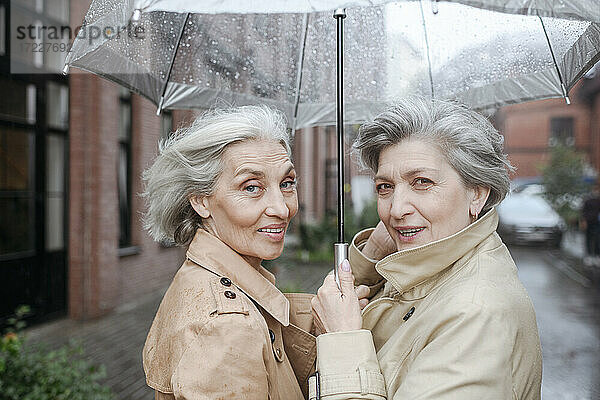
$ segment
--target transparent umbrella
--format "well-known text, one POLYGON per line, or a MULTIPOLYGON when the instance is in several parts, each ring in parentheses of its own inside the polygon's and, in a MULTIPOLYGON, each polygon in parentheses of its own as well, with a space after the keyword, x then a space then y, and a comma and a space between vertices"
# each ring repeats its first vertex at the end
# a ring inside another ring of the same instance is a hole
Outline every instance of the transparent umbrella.
POLYGON ((235 104, 270 103, 286 112, 295 128, 332 124, 336 122, 336 26, 331 10, 346 6, 344 86, 345 122, 356 123, 371 117, 393 98, 409 93, 444 98, 455 98, 479 110, 511 103, 550 97, 564 97, 582 74, 599 58, 600 44, 600 9, 596 0, 537 1, 533 0, 459 0, 439 3, 435 0, 392 2, 381 0, 360 1, 215 1, 207 2, 188 0, 94 0, 65 63, 115 81, 149 98, 162 109, 204 108, 213 106, 218 98, 235 104), (348 7, 363 3, 370 5, 365 7, 348 7))
MULTIPOLYGON (((436 98, 456 99, 476 109, 485 110, 513 103, 552 97, 564 97, 568 103, 568 92, 582 75, 600 58, 600 8, 596 0, 539 1, 535 0, 455 0, 451 2, 432 0, 392 2, 381 0, 327 1, 323 0, 219 1, 175 0, 93 0, 66 60, 66 70, 71 66, 94 73, 118 83, 148 98, 161 109, 211 108, 220 101, 237 105, 260 103, 271 104, 286 113, 292 128, 337 124, 339 181, 338 240, 343 243, 343 156, 343 123, 358 123, 372 117, 394 98, 408 94, 419 94, 436 98), (332 17, 336 8, 337 23, 332 17)), ((344 245, 336 246, 336 264, 345 254, 344 245)))

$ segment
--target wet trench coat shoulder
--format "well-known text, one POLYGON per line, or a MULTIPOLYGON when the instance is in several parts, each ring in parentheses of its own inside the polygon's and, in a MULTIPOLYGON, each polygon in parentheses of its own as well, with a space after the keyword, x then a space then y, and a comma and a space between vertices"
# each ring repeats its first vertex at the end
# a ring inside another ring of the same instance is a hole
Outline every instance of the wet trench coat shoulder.
MULTIPOLYGON (((320 335, 317 339, 317 369, 320 375, 320 391, 322 400, 361 399, 433 399, 496 399, 500 400, 515 399, 539 400, 540 395, 542 364, 540 343, 533 306, 517 275, 517 270, 508 250, 496 233, 498 218, 493 208, 476 222, 450 237, 413 249, 395 253, 377 262, 367 259, 360 250, 373 230, 363 231, 356 235, 350 248, 349 257, 357 282, 369 285, 375 289, 369 305, 363 310, 363 330, 320 335)), ((315 399, 315 378, 311 378, 309 399, 315 399)))
POLYGON ((312 294, 282 294, 274 285, 274 276, 263 268, 256 270, 230 248, 208 233, 199 229, 188 250, 186 260, 176 274, 161 303, 147 337, 143 352, 143 364, 147 384, 155 390, 156 399, 199 400, 209 399, 276 400, 306 399, 308 376, 313 372, 316 355, 315 337, 309 333, 312 327, 311 302, 312 294))

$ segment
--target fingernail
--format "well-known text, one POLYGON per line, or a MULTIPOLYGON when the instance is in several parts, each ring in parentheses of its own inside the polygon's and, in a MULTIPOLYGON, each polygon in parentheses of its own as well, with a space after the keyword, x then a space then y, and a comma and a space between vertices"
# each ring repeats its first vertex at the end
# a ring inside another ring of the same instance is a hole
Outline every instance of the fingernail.
POLYGON ((350 271, 350 265, 348 261, 349 260, 344 260, 342 263, 341 267, 343 271, 348 272, 350 271))

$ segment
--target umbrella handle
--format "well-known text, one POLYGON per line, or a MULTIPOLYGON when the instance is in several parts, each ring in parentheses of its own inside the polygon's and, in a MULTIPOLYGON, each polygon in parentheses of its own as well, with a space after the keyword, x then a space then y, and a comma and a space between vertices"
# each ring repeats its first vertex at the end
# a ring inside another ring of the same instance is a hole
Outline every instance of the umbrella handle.
POLYGON ((339 272, 338 272, 340 264, 346 259, 348 258, 348 243, 334 243, 334 260, 335 264, 334 269, 334 278, 338 288, 342 293, 341 285, 339 277, 339 272))

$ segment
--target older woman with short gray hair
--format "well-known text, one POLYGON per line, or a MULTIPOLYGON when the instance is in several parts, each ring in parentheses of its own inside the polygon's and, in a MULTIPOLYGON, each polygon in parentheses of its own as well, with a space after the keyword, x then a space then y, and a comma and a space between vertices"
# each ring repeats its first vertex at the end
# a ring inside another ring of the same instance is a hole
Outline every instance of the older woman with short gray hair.
POLYGON ((509 192, 509 173, 512 168, 503 151, 503 138, 486 118, 462 106, 450 102, 410 97, 400 101, 361 127, 354 146, 363 164, 373 172, 380 219, 378 227, 357 233, 350 248, 349 259, 340 266, 342 297, 331 275, 327 277, 312 304, 315 321, 322 333, 317 339, 317 374, 311 378, 311 398, 332 399, 539 399, 541 382, 541 350, 533 305, 518 277, 516 267, 507 249, 496 232, 498 217, 494 208, 509 192), (359 300, 352 290, 354 282, 371 286, 370 301, 361 313, 359 300))
POLYGON ((145 215, 145 227, 156 241, 173 242, 178 245, 188 245, 202 223, 202 218, 194 210, 189 200, 192 195, 207 196, 213 193, 217 179, 224 167, 222 156, 228 145, 248 140, 270 140, 280 144, 289 157, 291 157, 290 136, 286 130, 285 121, 281 114, 265 107, 246 107, 235 110, 215 110, 193 121, 191 125, 180 129, 174 134, 162 142, 159 149, 160 155, 144 174, 146 185, 144 196, 147 201, 148 209, 145 215))
POLYGON ((262 261, 276 259, 283 250, 285 233, 298 208, 295 171, 290 152, 290 138, 282 114, 267 107, 247 106, 211 112, 200 117, 189 127, 178 131, 160 147, 159 155, 144 175, 146 185, 144 195, 148 208, 145 218, 146 227, 155 239, 188 247, 185 261, 176 274, 161 303, 147 337, 143 352, 143 363, 148 385, 156 390, 156 399, 305 399, 307 377, 314 362, 314 337, 308 332, 313 324, 310 312, 290 314, 290 310, 310 310, 310 295, 292 294, 285 296, 276 288, 274 276, 261 265, 262 261))

